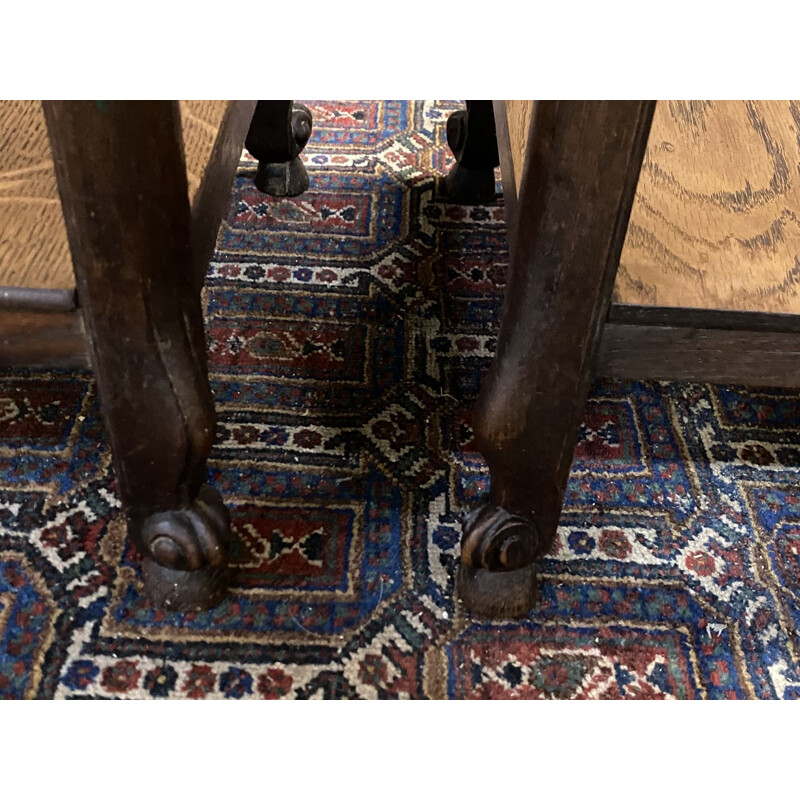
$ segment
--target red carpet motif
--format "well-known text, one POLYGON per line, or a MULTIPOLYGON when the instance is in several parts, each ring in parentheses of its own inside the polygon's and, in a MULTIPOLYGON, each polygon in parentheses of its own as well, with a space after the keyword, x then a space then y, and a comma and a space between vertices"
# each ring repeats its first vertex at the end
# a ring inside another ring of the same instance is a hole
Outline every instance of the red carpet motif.
POLYGON ((470 617, 453 596, 462 512, 489 488, 486 467, 473 445, 469 413, 493 351, 507 258, 502 200, 488 206, 452 206, 441 195, 440 179, 452 162, 444 141, 444 123, 457 102, 377 102, 309 103, 316 123, 303 158, 311 175, 311 190, 292 201, 267 198, 252 187, 256 164, 244 156, 206 286, 210 370, 220 420, 208 475, 231 509, 236 577, 227 600, 207 614, 170 614, 153 609, 142 592, 135 555, 126 542, 92 376, 65 372, 0 374, 0 697, 334 698, 794 698, 800 696, 800 415, 800 392, 684 384, 597 382, 588 403, 556 545, 542 564, 540 605, 525 620, 490 623, 470 617))

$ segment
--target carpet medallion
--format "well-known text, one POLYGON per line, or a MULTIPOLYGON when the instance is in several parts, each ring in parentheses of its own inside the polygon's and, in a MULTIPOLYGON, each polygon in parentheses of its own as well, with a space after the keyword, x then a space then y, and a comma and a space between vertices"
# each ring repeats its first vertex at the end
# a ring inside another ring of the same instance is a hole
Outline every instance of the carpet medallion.
POLYGON ((558 537, 541 570, 541 603, 525 620, 490 623, 469 616, 454 599, 454 574, 459 552, 459 514, 488 489, 488 472, 472 441, 470 410, 493 351, 507 258, 502 202, 476 207, 451 206, 441 195, 440 178, 451 164, 443 127, 456 102, 309 102, 316 127, 304 155, 312 188, 299 198, 275 201, 252 187, 256 164, 244 155, 205 290, 211 379, 218 412, 217 438, 207 471, 231 510, 236 578, 227 600, 207 613, 167 613, 151 608, 142 591, 135 554, 126 542, 93 380, 87 372, 0 372, 0 697, 175 698, 800 698, 800 392, 690 384, 597 381, 587 406, 558 537))

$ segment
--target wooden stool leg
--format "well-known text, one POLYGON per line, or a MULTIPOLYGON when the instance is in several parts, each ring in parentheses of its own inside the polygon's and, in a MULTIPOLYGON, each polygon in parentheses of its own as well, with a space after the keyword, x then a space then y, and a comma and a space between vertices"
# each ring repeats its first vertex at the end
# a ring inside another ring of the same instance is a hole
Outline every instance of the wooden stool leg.
POLYGON ((492 102, 488 100, 467 100, 467 109, 454 112, 447 120, 447 142, 457 162, 448 174, 445 181, 445 190, 448 197, 456 203, 475 204, 493 201, 495 194, 495 180, 494 169, 500 164, 499 159, 492 102))
POLYGON ((519 208, 520 231, 508 278, 495 359, 482 387, 474 415, 476 442, 491 469, 491 497, 464 518, 461 562, 457 583, 460 596, 472 611, 491 616, 524 616, 535 602, 535 559, 547 551, 555 536, 572 458, 590 382, 590 371, 608 307, 654 108, 654 102, 574 102, 538 102, 534 110, 519 208))
POLYGON ((312 127, 311 111, 304 105, 285 100, 277 101, 258 101, 245 143, 246 150, 259 161, 255 184, 259 190, 274 196, 297 196, 309 188, 309 175, 299 156, 311 135, 312 127))
POLYGON ((201 302, 190 248, 190 215, 178 104, 171 102, 47 102, 44 108, 85 323, 91 342, 91 354, 130 535, 144 557, 143 569, 147 591, 157 605, 176 610, 204 609, 220 601, 226 590, 229 517, 218 493, 204 485, 206 460, 214 439, 215 413, 207 378, 201 302))

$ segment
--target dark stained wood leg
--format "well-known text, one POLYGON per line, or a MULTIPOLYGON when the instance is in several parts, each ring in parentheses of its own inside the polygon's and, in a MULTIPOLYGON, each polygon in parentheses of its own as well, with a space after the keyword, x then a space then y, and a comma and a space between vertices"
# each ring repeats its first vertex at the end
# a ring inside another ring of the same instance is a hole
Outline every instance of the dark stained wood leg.
POLYGON ((495 182, 494 169, 500 164, 499 159, 492 101, 488 100, 467 100, 467 109, 454 112, 447 120, 447 142, 457 162, 447 175, 445 182, 445 190, 448 197, 456 203, 475 204, 493 201, 495 194, 495 182))
POLYGON ((517 245, 509 271, 495 359, 482 387, 473 418, 477 444, 491 472, 491 495, 484 504, 467 515, 463 521, 462 554, 457 584, 460 596, 472 611, 491 616, 519 616, 528 613, 536 598, 534 560, 548 550, 555 536, 575 445, 589 387, 591 369, 608 307, 654 108, 654 102, 540 102, 535 105, 519 208, 517 245))
POLYGON ((299 156, 311 135, 312 127, 311 111, 304 105, 290 101, 263 101, 258 101, 245 142, 246 150, 259 161, 255 184, 259 190, 273 196, 286 197, 297 196, 309 188, 309 175, 299 156))
POLYGON ((144 557, 143 570, 147 591, 156 604, 174 610, 206 609, 221 600, 226 591, 229 515, 217 492, 204 485, 205 462, 213 442, 216 416, 207 378, 202 313, 190 242, 190 216, 178 104, 173 102, 60 101, 43 104, 92 359, 130 535, 144 557))

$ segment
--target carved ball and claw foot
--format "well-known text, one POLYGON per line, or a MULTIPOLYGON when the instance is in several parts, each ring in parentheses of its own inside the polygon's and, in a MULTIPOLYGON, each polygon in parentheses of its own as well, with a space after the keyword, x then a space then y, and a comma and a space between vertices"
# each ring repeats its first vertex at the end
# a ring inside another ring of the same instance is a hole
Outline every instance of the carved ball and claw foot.
POLYGON ((447 142, 457 162, 445 178, 445 193, 452 202, 467 204, 479 204, 491 202, 495 199, 495 167, 500 164, 491 101, 467 101, 467 108, 455 112, 448 118, 446 128, 447 142))
POLYGON ((228 555, 230 540, 230 520, 229 513, 218 493, 205 484, 189 508, 157 513, 146 518, 141 526, 140 541, 144 556, 142 570, 146 591, 155 606, 172 611, 197 611, 210 609, 224 599, 229 581, 228 555))
POLYGON ((259 101, 246 142, 246 148, 259 161, 255 181, 256 188, 269 195, 279 197, 293 197, 301 194, 309 188, 309 175, 299 156, 309 139, 312 131, 312 114, 304 104, 285 101, 259 101))
POLYGON ((462 523, 461 559, 456 576, 457 594, 470 611, 481 616, 496 618, 516 618, 526 616, 536 603, 538 596, 535 561, 539 553, 539 538, 533 517, 514 514, 493 504, 487 500, 466 515, 462 523))

